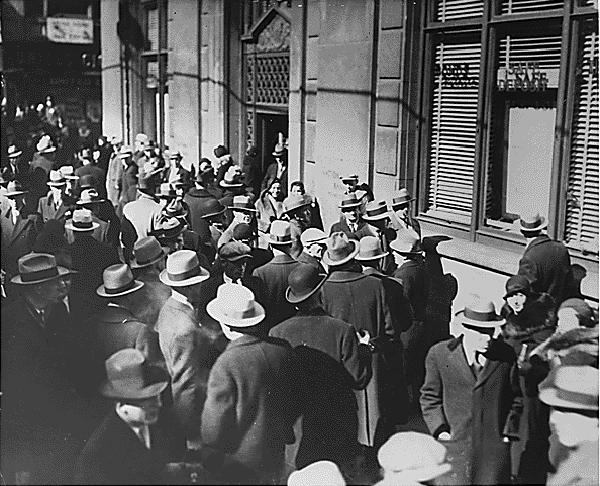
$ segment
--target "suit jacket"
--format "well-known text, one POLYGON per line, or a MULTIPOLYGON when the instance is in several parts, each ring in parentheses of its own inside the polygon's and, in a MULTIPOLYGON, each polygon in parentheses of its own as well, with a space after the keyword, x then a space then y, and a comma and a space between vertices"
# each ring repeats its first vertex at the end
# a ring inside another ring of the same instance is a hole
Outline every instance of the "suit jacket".
POLYGON ((156 424, 149 425, 150 435, 150 449, 148 450, 131 428, 113 410, 106 418, 90 438, 77 460, 74 477, 74 484, 85 484, 89 485, 112 484, 128 485, 141 484, 162 484, 163 473, 167 462, 179 462, 183 456, 185 444, 181 435, 171 424, 162 423, 162 416, 156 424))
POLYGON ((123 216, 131 222, 136 231, 138 240, 147 236, 152 227, 153 221, 161 213, 161 206, 153 197, 143 194, 140 198, 125 205, 123 209, 123 216))
POLYGON ((527 247, 519 264, 518 274, 526 276, 530 282, 534 292, 539 293, 546 292, 554 298, 558 307, 566 299, 572 296, 576 296, 575 287, 571 265, 570 256, 566 247, 562 242, 552 240, 546 235, 541 235, 531 241, 527 247))
POLYGON ((188 440, 194 440, 199 436, 202 410, 206 396, 206 386, 210 369, 216 358, 216 352, 211 343, 209 334, 196 319, 195 311, 184 304, 170 297, 163 306, 159 314, 155 327, 159 335, 159 342, 171 380, 174 411, 188 440))
POLYGON ((20 257, 31 252, 37 238, 43 227, 43 223, 39 214, 35 213, 25 216, 19 215, 15 224, 13 224, 9 207, 0 215, 0 226, 2 242, 0 256, 2 263, 2 268, 12 277, 18 273, 18 269, 17 262, 20 257))
POLYGON ((275 256, 271 261, 264 265, 255 269, 253 275, 259 278, 263 282, 264 294, 262 297, 262 303, 265 307, 267 312, 267 318, 271 326, 291 317, 295 314, 295 307, 286 300, 285 293, 288 287, 288 277, 293 270, 302 264, 285 254, 275 256))
POLYGON ((326 273, 326 272, 320 261, 311 255, 310 255, 304 251, 303 251, 297 256, 296 260, 299 262, 308 264, 313 266, 318 269, 320 273, 326 273))
POLYGON ((495 341, 486 354, 488 359, 477 377, 468 364, 461 337, 440 342, 431 348, 426 359, 426 379, 421 391, 421 405, 424 419, 431 433, 436 436, 443 431, 449 431, 452 438, 451 449, 459 460, 454 465, 453 473, 457 475, 457 484, 510 484, 511 465, 510 460, 510 444, 503 443, 503 436, 517 436, 522 405, 513 349, 502 341, 495 341))
POLYGON ((344 217, 341 220, 333 224, 330 230, 330 235, 335 232, 342 232, 346 234, 350 238, 354 239, 358 241, 364 236, 376 236, 371 227, 364 220, 359 220, 356 232, 352 232, 349 227, 344 217))
POLYGON ((229 343, 217 360, 210 373, 206 401, 202 415, 202 437, 204 445, 217 451, 217 457, 224 457, 224 463, 244 466, 261 476, 279 472, 284 464, 285 443, 293 443, 293 410, 296 403, 294 362, 290 347, 283 341, 272 338, 261 339, 250 335, 245 335, 229 343))
POLYGON ((188 217, 191 225, 191 229, 197 233, 201 234, 203 223, 203 217, 207 212, 207 207, 210 203, 210 201, 216 199, 207 189, 192 188, 184 197, 184 201, 188 206, 190 211, 188 217))
POLYGON ((70 215, 72 211, 72 206, 67 203, 64 198, 58 208, 55 207, 53 195, 51 193, 46 196, 41 198, 38 203, 37 212, 42 215, 43 223, 47 222, 49 219, 66 220, 70 215))

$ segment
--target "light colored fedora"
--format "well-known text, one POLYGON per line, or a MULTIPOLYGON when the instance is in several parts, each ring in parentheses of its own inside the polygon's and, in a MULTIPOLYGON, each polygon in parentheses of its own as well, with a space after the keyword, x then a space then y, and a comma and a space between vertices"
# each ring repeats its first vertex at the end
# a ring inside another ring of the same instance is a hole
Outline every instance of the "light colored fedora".
POLYGON ((388 251, 382 251, 381 243, 378 237, 369 235, 361 238, 360 243, 360 249, 358 255, 354 258, 359 261, 367 261, 380 259, 390 254, 388 251))
POLYGON ((533 232, 544 229, 548 226, 548 221, 544 217, 539 215, 539 213, 534 214, 521 216, 519 220, 519 227, 522 232, 533 232))
POLYGON ((327 234, 321 230, 317 228, 308 228, 302 232, 301 237, 301 242, 304 247, 307 247, 314 243, 319 243, 326 244, 327 234))
POLYGON ((106 200, 100 198, 98 193, 95 188, 88 188, 81 191, 80 197, 76 204, 82 206, 104 202, 106 200))
POLYGON ((155 196, 161 199, 173 199, 177 197, 177 193, 174 187, 170 183, 166 182, 160 184, 158 191, 155 192, 155 196))
POLYGON ((125 158, 129 157, 133 155, 133 151, 131 147, 128 145, 123 145, 120 149, 118 155, 121 158, 125 158))
POLYGON ((214 319, 220 323, 233 327, 241 328, 250 327, 258 324, 263 321, 266 315, 264 308, 255 300, 255 297, 251 290, 241 285, 227 283, 220 286, 217 290, 217 297, 206 305, 206 312, 214 319))
POLYGON ((169 255, 167 259, 166 268, 160 273, 159 278, 164 284, 173 287, 182 287, 197 284, 206 280, 210 277, 209 272, 200 265, 198 258, 195 252, 191 250, 180 250, 169 255))
POLYGON ((366 204, 365 213, 362 218, 367 221, 375 221, 383 219, 389 216, 389 211, 387 205, 385 201, 373 201, 366 204))
POLYGON ((99 389, 100 393, 105 397, 115 400, 142 400, 157 396, 166 388, 169 382, 169 377, 165 370, 159 367, 149 365, 144 355, 138 350, 131 348, 126 348, 116 352, 105 361, 105 366, 107 379, 102 384, 99 389))
MULTIPOLYGON (((429 481, 451 470, 451 465, 446 462, 446 447, 429 435, 417 432, 398 432, 391 436, 378 451, 378 460, 384 471, 385 479, 392 479, 389 484, 395 484, 392 478, 396 475, 404 479, 419 482, 429 481)), ((401 481, 396 484, 405 484, 401 481)))
POLYGON ((418 234, 412 229, 403 229, 397 231, 396 237, 390 244, 391 249, 401 254, 414 255, 422 253, 423 250, 421 244, 418 234))
POLYGON ((167 256, 165 251, 161 246, 157 238, 153 236, 147 236, 136 241, 133 248, 133 258, 130 262, 130 268, 143 268, 154 264, 167 256))
POLYGON ((274 150, 272 153, 273 156, 280 156, 287 152, 287 149, 286 149, 284 144, 277 143, 275 146, 274 150))
POLYGON ((290 274, 288 278, 288 287, 285 296, 289 303, 296 304, 301 303, 309 298, 319 290, 327 278, 327 274, 320 274, 318 268, 312 265, 298 265, 290 274))
POLYGON ((60 170, 51 170, 49 174, 49 179, 47 183, 47 185, 56 187, 66 185, 66 180, 60 170))
POLYGON ((505 319, 504 319, 496 313, 495 307, 493 302, 485 299, 477 295, 471 295, 468 302, 462 310, 458 311, 455 315, 461 318, 461 323, 466 325, 484 328, 496 328, 500 327, 505 323, 505 319))
POLYGON ((39 253, 29 253, 18 259, 18 267, 19 275, 14 276, 11 280, 12 283, 20 285, 30 285, 37 284, 68 275, 73 274, 77 272, 61 266, 57 265, 54 255, 39 253))
POLYGON ((90 210, 82 208, 83 209, 76 209, 73 213, 72 219, 65 223, 65 228, 73 231, 78 232, 92 231, 99 227, 99 223, 92 221, 92 214, 90 210))
POLYGON ((16 145, 13 144, 8 147, 8 158, 15 158, 19 156, 23 153, 22 150, 19 150, 16 145))
POLYGON ((227 171, 224 176, 223 180, 220 181, 219 186, 226 188, 238 188, 244 186, 240 179, 240 173, 236 170, 236 166, 231 166, 227 171))
POLYGON ((252 202, 250 197, 242 195, 237 195, 239 196, 234 196, 231 207, 229 205, 229 209, 236 211, 249 212, 256 213, 257 211, 252 202))
POLYGON ((19 181, 13 180, 8 183, 7 188, 7 192, 4 193, 4 196, 8 198, 24 194, 25 194, 29 191, 25 191, 19 181))
POLYGON ((51 138, 49 135, 43 135, 40 139, 36 145, 36 148, 39 153, 52 153, 52 152, 56 151, 56 147, 55 147, 51 138))
POLYGON ((74 167, 70 165, 60 166, 59 170, 65 179, 76 180, 77 180, 81 177, 74 175, 74 167))
POLYGON ((347 181, 351 181, 353 180, 358 181, 359 179, 358 175, 354 174, 350 174, 348 175, 340 176, 339 179, 343 181, 341 182, 347 181))
POLYGON ((108 298, 112 297, 116 297, 132 293, 140 289, 144 286, 143 282, 134 279, 130 268, 124 264, 115 264, 106 268, 103 273, 103 284, 97 288, 96 292, 99 296, 108 298))
POLYGON ((288 214, 297 209, 311 205, 311 201, 310 196, 304 195, 293 194, 287 197, 286 197, 283 203, 285 210, 283 214, 288 214))
POLYGON ((299 470, 293 471, 288 478, 287 486, 345 486, 346 482, 337 465, 330 461, 323 460, 311 464, 299 470))
POLYGON ((182 153, 178 150, 174 151, 169 154, 169 159, 183 159, 183 157, 182 153))
POLYGON ((343 212, 346 209, 352 209, 360 207, 362 203, 361 202, 355 193, 344 194, 342 201, 338 206, 343 212))
POLYGON ((391 205, 394 210, 400 206, 408 203, 415 200, 416 198, 411 197, 410 194, 406 188, 401 188, 396 196, 392 200, 391 205))
POLYGON ((560 407, 572 409, 589 410, 599 410, 599 370, 591 366, 567 366, 563 365, 556 368, 552 371, 543 385, 540 385, 539 399, 552 407, 560 407))
POLYGON ((323 255, 322 261, 329 266, 339 266, 355 258, 359 251, 359 245, 358 241, 348 238, 346 234, 342 232, 334 232, 327 240, 327 250, 323 255))
POLYGON ((286 221, 280 220, 276 220, 272 222, 269 233, 269 243, 273 245, 283 245, 292 244, 291 230, 290 223, 286 221))

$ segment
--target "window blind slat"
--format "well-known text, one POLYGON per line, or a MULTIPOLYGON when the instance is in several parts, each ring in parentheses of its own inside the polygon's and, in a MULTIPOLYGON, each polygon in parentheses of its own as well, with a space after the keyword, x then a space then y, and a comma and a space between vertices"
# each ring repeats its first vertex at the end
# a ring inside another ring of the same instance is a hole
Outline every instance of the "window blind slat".
POLYGON ((436 21, 441 22, 467 18, 481 17, 483 13, 483 0, 438 0, 436 14, 436 21))
POLYGON ((513 14, 529 12, 534 12, 542 10, 562 9, 564 6, 564 0, 502 0, 501 14, 513 14))

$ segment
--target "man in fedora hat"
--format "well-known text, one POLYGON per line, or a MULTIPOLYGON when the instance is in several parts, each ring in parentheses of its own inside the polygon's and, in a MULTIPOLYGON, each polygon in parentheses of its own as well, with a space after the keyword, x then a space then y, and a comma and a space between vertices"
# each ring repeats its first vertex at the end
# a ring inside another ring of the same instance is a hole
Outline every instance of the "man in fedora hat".
POLYGON ((348 237, 359 241, 363 236, 372 235, 373 233, 366 221, 362 220, 361 203, 354 193, 345 194, 339 206, 341 213, 340 221, 333 224, 330 230, 330 235, 336 232, 344 232, 348 237))
POLYGON ((191 188, 184 197, 184 201, 188 205, 190 213, 189 216, 192 230, 198 233, 202 232, 207 223, 201 219, 207 212, 209 205, 213 204, 217 197, 209 189, 211 180, 214 180, 214 171, 209 161, 203 165, 201 165, 195 180, 195 187, 191 188))
POLYGON ((330 460, 338 464, 348 466, 358 455, 358 424, 356 410, 356 399, 352 390, 363 390, 371 377, 371 361, 369 349, 365 346, 361 348, 356 332, 345 322, 328 315, 322 307, 320 289, 327 278, 327 274, 320 274, 317 268, 311 265, 300 265, 289 274, 286 299, 298 309, 298 314, 271 328, 270 335, 287 341, 296 351, 302 371, 302 381, 298 384, 303 397, 302 426, 296 435, 301 437, 295 463, 298 470, 317 460, 330 460))
POLYGON ((396 195, 392 198, 391 206, 394 218, 390 219, 396 230, 405 229, 410 229, 417 233, 421 238, 421 230, 419 222, 411 215, 411 202, 417 198, 412 197, 406 188, 401 188, 396 195))
POLYGON ((391 214, 388 209, 385 201, 373 201, 366 204, 363 220, 367 221, 374 236, 376 236, 379 240, 383 251, 388 253, 387 255, 383 257, 381 271, 387 275, 392 275, 396 268, 396 266, 393 255, 389 254, 389 247, 389 243, 396 238, 396 232, 391 225, 391 214))
POLYGON ((345 194, 354 194, 361 203, 360 208, 361 214, 364 214, 366 204, 374 200, 374 195, 371 187, 366 183, 359 183, 359 178, 357 174, 340 175, 340 179, 345 187, 345 194))
POLYGON ((159 334, 160 345, 171 380, 174 412, 182 428, 190 446, 197 448, 200 434, 200 422, 202 409, 206 396, 206 385, 209 371, 214 362, 217 353, 211 343, 218 337, 211 329, 207 322, 198 322, 196 306, 202 301, 206 282, 211 274, 201 266, 196 253, 190 250, 180 250, 168 256, 166 267, 159 275, 160 281, 171 288, 171 295, 162 307, 154 328, 159 334))
POLYGON ((41 198, 38 203, 37 212, 42 215, 43 222, 45 223, 50 219, 66 220, 71 214, 74 201, 66 196, 66 191, 67 181, 61 172, 57 170, 51 170, 49 176, 49 180, 46 184, 50 187, 50 191, 47 196, 41 198))
POLYGON ((103 199, 107 197, 106 190, 106 171, 97 166, 95 161, 87 149, 83 149, 80 154, 80 159, 83 165, 75 170, 75 175, 81 178, 86 175, 90 175, 93 176, 96 182, 96 188, 103 199))
POLYGON ((261 185, 261 192, 270 187, 272 181, 276 179, 281 182, 281 189, 283 198, 287 197, 288 193, 288 153, 287 149, 283 143, 277 143, 272 154, 275 161, 268 166, 261 185))
POLYGON ((160 214, 162 208, 155 198, 155 190, 154 183, 143 177, 139 179, 139 184, 137 189, 138 193, 138 199, 128 203, 123 207, 123 219, 127 219, 131 223, 135 229, 137 239, 147 236, 151 228, 152 223, 160 214))
POLYGON ((598 389, 599 377, 598 369, 591 366, 569 365, 561 365, 553 370, 549 376, 547 381, 540 386, 540 399, 551 407, 550 423, 555 431, 561 444, 568 448, 568 455, 556 466, 556 473, 549 476, 548 484, 554 486, 569 484, 598 484, 599 431, 598 404, 599 393, 598 389))
POLYGON ((65 302, 70 290, 72 271, 58 265, 52 255, 31 253, 19 259, 17 276, 12 277, 12 283, 19 286, 22 295, 9 306, 3 305, 2 312, 1 367, 2 407, 2 473, 10 484, 68 484, 75 457, 83 444, 85 437, 80 435, 81 429, 89 419, 74 389, 74 364, 69 360, 76 349, 70 335, 70 318, 65 302))
POLYGON ((325 270, 322 264, 322 258, 326 248, 327 235, 322 230, 315 228, 307 228, 302 233, 300 237, 302 248, 302 252, 297 256, 297 261, 312 265, 318 269, 321 273, 325 273, 325 270))
POLYGON ((219 200, 221 204, 227 208, 224 215, 224 227, 226 228, 233 222, 233 214, 230 208, 233 204, 234 197, 244 195, 246 191, 242 179, 241 169, 235 165, 234 166, 230 166, 223 179, 219 182, 219 186, 222 188, 223 192, 222 196, 219 200))
POLYGON ((283 471, 286 445, 294 442, 293 423, 297 406, 296 377, 298 369, 294 362, 290 346, 282 340, 268 337, 268 327, 264 325, 265 309, 256 301, 252 292, 243 285, 225 284, 219 287, 216 298, 207 305, 207 313, 218 322, 230 342, 211 369, 208 382, 206 402, 202 414, 202 436, 205 467, 214 470, 236 468, 247 469, 256 476, 257 481, 248 480, 246 476, 231 478, 231 482, 249 484, 280 484, 283 471))
POLYGON ((548 227, 548 221, 542 216, 536 214, 523 216, 519 220, 519 228, 527 242, 527 246, 519 264, 518 274, 526 276, 530 282, 533 290, 537 293, 546 292, 554 298, 557 306, 570 297, 578 297, 572 271, 570 255, 564 243, 550 239, 544 230, 548 227))
POLYGON ((274 256, 271 250, 258 247, 258 237, 256 232, 256 228, 244 223, 240 223, 233 229, 232 241, 237 241, 245 244, 250 247, 251 253, 251 257, 246 266, 246 275, 251 275, 255 269, 267 263, 272 260, 274 256))
POLYGON ((325 311, 331 316, 346 322, 362 335, 369 334, 371 343, 378 350, 373 357, 373 377, 365 391, 357 394, 359 410, 359 443, 369 446, 379 446, 393 431, 391 427, 395 424, 400 404, 391 404, 386 402, 384 394, 379 392, 391 386, 396 377, 391 376, 385 358, 385 353, 394 347, 399 339, 400 332, 393 320, 383 283, 376 277, 363 274, 361 267, 355 260, 360 250, 358 241, 349 238, 342 232, 332 233, 327 242, 327 251, 323 257, 323 261, 328 267, 329 277, 322 287, 322 300, 325 311))
POLYGON ((256 215, 257 211, 249 196, 242 195, 238 195, 233 197, 231 205, 227 208, 233 213, 233 218, 231 222, 220 237, 217 246, 219 247, 233 239, 233 232, 235 227, 239 224, 244 223, 256 227, 256 215))
POLYGON ((168 387, 169 376, 164 370, 149 363, 143 354, 134 349, 122 349, 111 355, 105 362, 105 373, 106 379, 99 388, 101 395, 112 403, 114 408, 108 415, 88 440, 76 463, 74 477, 74 484, 160 484, 167 463, 180 461, 185 449, 183 438, 176 425, 172 423, 161 413, 162 404, 161 393, 168 387))
POLYGON ((66 181, 66 185, 65 194, 70 197, 74 199, 76 193, 79 177, 74 174, 74 167, 71 165, 64 165, 59 168, 60 173, 62 174, 66 181))
POLYGON ((10 145, 8 148, 8 163, 6 176, 10 178, 10 180, 17 180, 22 183, 25 183, 28 178, 29 162, 23 155, 23 151, 19 149, 16 145, 10 145))
POLYGON ((138 177, 139 169, 134 160, 130 148, 122 147, 119 157, 123 166, 123 170, 121 178, 120 189, 120 195, 119 204, 117 210, 117 214, 121 217, 124 206, 131 201, 135 201, 137 194, 138 177))
POLYGON ((259 278, 262 282, 265 295, 259 296, 267 309, 267 319, 270 325, 274 325, 295 315, 295 308, 285 298, 290 273, 297 267, 304 264, 298 262, 291 256, 293 243, 289 221, 275 220, 271 225, 269 237, 269 244, 274 256, 272 260, 254 270, 253 275, 259 278))
POLYGON ((110 202, 101 198, 99 192, 94 188, 88 188, 81 191, 79 199, 76 203, 76 207, 88 209, 92 212, 92 219, 100 225, 99 229, 94 233, 94 237, 100 241, 116 249, 120 246, 121 221, 117 216, 114 208, 110 202))
POLYGON ((139 168, 143 167, 144 163, 147 162, 147 158, 145 156, 145 151, 150 152, 150 142, 149 138, 146 134, 142 133, 138 133, 135 137, 134 143, 133 154, 133 160, 136 165, 139 168))
POLYGON ((30 173, 32 173, 38 169, 43 170, 47 177, 51 170, 55 168, 55 163, 56 147, 50 135, 44 134, 39 140, 36 145, 36 150, 30 165, 30 173))
POLYGON ((190 164, 190 171, 182 166, 183 154, 178 150, 169 153, 169 165, 166 169, 164 176, 164 180, 172 184, 179 181, 185 186, 191 186, 195 177, 195 173, 194 166, 190 164))
POLYGON ((213 153, 216 159, 216 167, 217 171, 216 176, 216 181, 218 185, 223 179, 225 175, 234 163, 233 159, 228 149, 224 145, 220 144, 213 149, 213 153))
POLYGON ((311 200, 308 195, 295 195, 291 195, 284 199, 283 203, 285 210, 283 215, 289 218, 292 232, 293 245, 292 250, 292 256, 297 259, 303 250, 301 239, 301 233, 312 225, 311 218, 311 200))
POLYGON ((505 320, 496 314, 494 304, 472 294, 464 309, 455 314, 462 328, 462 335, 438 343, 429 350, 426 360, 426 376, 420 399, 423 416, 431 434, 440 441, 445 441, 451 453, 452 473, 451 484, 506 484, 511 482, 511 470, 510 441, 518 436, 518 428, 522 405, 515 363, 516 357, 513 349, 498 337, 505 320))

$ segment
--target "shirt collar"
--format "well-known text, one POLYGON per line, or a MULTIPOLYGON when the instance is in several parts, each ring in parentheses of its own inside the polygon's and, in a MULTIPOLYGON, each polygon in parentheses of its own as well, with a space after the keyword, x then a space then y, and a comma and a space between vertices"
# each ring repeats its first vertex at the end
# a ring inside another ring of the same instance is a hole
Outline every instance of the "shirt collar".
POLYGON ((186 296, 172 289, 171 292, 171 297, 175 300, 185 305, 190 308, 190 309, 195 310, 193 306, 189 301, 186 296))

